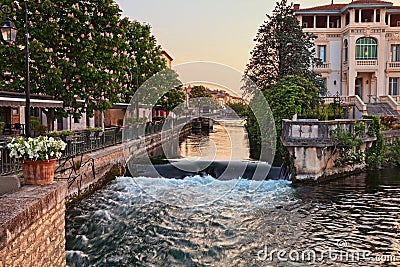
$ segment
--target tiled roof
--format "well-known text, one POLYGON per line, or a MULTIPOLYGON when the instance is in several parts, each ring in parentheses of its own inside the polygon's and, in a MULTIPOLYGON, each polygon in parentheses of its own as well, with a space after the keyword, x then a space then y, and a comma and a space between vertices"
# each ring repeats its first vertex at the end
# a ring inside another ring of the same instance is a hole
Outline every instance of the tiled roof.
POLYGON ((348 4, 329 4, 331 5, 327 5, 312 7, 313 8, 299 9, 302 11, 306 11, 311 10, 309 11, 316 10, 340 10, 348 4))
POLYGON ((356 0, 358 1, 354 1, 348 4, 393 4, 390 2, 383 1, 377 0, 356 0))
POLYGON ((350 5, 365 4, 383 4, 392 5, 392 3, 391 2, 376 0, 356 0, 358 1, 354 1, 347 4, 334 4, 319 6, 317 6, 309 8, 300 9, 299 11, 339 11, 343 9, 345 7, 350 5))

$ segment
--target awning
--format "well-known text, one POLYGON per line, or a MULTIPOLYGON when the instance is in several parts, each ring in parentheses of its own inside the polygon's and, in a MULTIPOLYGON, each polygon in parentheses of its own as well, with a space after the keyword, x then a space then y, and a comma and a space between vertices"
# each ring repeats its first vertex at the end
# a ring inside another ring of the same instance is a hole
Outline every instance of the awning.
MULTIPOLYGON (((63 101, 52 100, 38 99, 30 99, 30 103, 31 107, 46 108, 62 108, 63 106, 63 101)), ((1 97, 0 95, 0 106, 5 107, 18 107, 25 106, 26 102, 25 98, 21 98, 17 97, 16 98, 12 97, 1 97)))

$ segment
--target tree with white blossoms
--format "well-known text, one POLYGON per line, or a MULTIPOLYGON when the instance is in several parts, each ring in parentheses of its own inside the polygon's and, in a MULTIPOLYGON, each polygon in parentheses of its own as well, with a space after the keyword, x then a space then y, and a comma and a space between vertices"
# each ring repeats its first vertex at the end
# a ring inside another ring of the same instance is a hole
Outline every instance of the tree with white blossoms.
MULTIPOLYGON (((34 0, 28 2, 29 15, 31 92, 51 95, 64 101, 64 109, 58 109, 59 116, 66 116, 71 113, 77 118, 85 111, 91 116, 95 110, 105 110, 111 107, 113 103, 124 101, 133 94, 132 77, 129 73, 135 73, 139 64, 139 79, 140 83, 165 67, 165 61, 161 58, 160 49, 155 39, 150 33, 150 27, 136 22, 131 22, 126 18, 122 19, 120 7, 112 0, 93 1, 69 0, 64 1, 34 0)), ((3 0, 3 4, 12 6, 11 18, 19 30, 16 42, 12 44, 0 45, 0 90, 11 90, 24 92, 25 85, 24 76, 24 54, 23 50, 24 40, 24 9, 17 2, 9 0, 3 0)))
POLYGON ((42 136, 36 138, 31 138, 17 137, 13 138, 7 145, 10 150, 10 157, 14 157, 21 160, 43 160, 58 159, 62 156, 62 152, 66 147, 66 143, 61 140, 57 140, 52 137, 42 136))

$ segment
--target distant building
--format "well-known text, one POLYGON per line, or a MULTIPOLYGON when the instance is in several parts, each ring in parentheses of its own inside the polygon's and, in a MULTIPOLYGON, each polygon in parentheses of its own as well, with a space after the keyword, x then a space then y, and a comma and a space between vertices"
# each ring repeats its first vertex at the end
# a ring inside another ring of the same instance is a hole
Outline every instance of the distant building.
POLYGON ((188 101, 189 95, 191 91, 194 86, 199 86, 201 85, 207 88, 211 95, 216 101, 219 105, 223 106, 230 103, 245 103, 245 101, 240 97, 232 90, 223 86, 218 85, 216 84, 205 82, 194 82, 187 85, 185 85, 184 92, 185 92, 187 101, 188 101))
POLYGON ((170 68, 172 67, 172 63, 173 59, 165 50, 162 50, 161 53, 163 57, 166 61, 167 67, 170 68))
POLYGON ((321 61, 314 66, 314 71, 322 75, 329 93, 333 95, 340 94, 346 102, 355 106, 362 112, 366 114, 366 108, 369 103, 382 102, 388 103, 393 109, 400 111, 399 81, 400 77, 400 6, 394 6, 391 2, 375 0, 360 0, 345 4, 333 4, 301 9, 299 4, 294 5, 294 13, 304 28, 304 32, 316 34, 315 47, 317 56, 321 61))

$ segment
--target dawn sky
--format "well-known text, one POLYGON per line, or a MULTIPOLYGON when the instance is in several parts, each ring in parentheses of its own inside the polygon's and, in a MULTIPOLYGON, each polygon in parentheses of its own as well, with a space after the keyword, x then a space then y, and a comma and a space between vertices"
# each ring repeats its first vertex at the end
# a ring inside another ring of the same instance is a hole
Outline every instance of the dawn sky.
MULTIPOLYGON (((178 64, 195 61, 210 61, 224 64, 243 72, 244 68, 250 57, 250 52, 254 46, 253 40, 259 27, 265 19, 265 14, 272 11, 276 1, 266 0, 145 0, 116 0, 120 7, 124 11, 123 15, 151 25, 153 34, 157 38, 158 42, 174 59, 173 64, 178 64)), ((331 0, 318 1, 312 0, 301 0, 293 2, 301 4, 302 8, 318 5, 330 4, 331 0)), ((335 0, 334 3, 348 3, 352 0, 344 1, 335 0)), ((400 0, 393 0, 394 5, 400 5, 400 0)))

